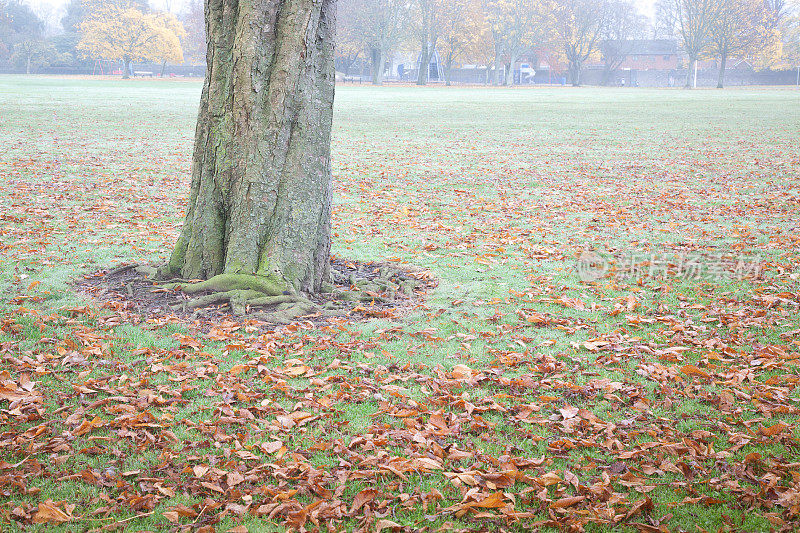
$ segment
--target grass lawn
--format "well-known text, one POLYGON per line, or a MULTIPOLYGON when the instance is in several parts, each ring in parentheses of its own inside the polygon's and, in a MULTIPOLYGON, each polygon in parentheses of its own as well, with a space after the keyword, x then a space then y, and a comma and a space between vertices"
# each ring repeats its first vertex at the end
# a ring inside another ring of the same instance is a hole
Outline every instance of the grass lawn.
POLYGON ((143 319, 118 301, 101 306, 74 291, 71 280, 126 261, 164 261, 177 237, 186 200, 200 83, 0 77, 0 530, 213 529, 217 531, 459 529, 635 531, 795 530, 800 527, 800 318, 800 91, 775 89, 705 90, 338 87, 333 145, 335 182, 334 255, 344 258, 397 262, 427 268, 439 282, 423 303, 399 315, 313 328, 305 323, 266 334, 250 326, 223 320, 209 332, 175 319, 143 319))

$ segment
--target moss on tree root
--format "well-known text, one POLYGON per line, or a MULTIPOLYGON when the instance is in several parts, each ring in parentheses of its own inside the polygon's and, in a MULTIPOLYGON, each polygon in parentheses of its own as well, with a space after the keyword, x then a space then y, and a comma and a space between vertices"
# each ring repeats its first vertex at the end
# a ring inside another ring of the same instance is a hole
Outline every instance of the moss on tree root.
POLYGON ((262 296, 277 296, 285 294, 292 291, 289 284, 285 282, 261 276, 240 274, 221 274, 202 282, 191 284, 181 284, 181 289, 185 294, 190 295, 198 294, 204 292, 216 292, 223 293, 233 291, 251 291, 259 293, 262 296))
MULTIPOLYGON (((228 304, 233 315, 244 316, 277 324, 285 324, 304 316, 340 316, 361 303, 380 304, 392 304, 400 294, 411 298, 418 283, 412 280, 395 278, 399 271, 382 266, 376 277, 369 279, 359 276, 344 276, 334 272, 333 277, 337 284, 324 283, 319 294, 324 295, 320 303, 311 300, 313 296, 295 292, 290 284, 283 280, 258 275, 226 274, 217 275, 205 281, 192 283, 181 280, 171 280, 161 283, 162 287, 179 290, 190 299, 172 306, 174 310, 193 311, 197 314, 201 309, 219 305, 228 304)), ((152 280, 157 270, 150 267, 144 269, 137 267, 136 271, 152 280)))

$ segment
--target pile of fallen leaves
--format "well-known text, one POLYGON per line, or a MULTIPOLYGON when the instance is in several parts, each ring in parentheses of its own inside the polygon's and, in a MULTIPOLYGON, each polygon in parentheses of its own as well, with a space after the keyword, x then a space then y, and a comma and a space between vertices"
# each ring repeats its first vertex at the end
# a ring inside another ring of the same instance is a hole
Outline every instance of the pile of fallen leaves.
MULTIPOLYGON (((9 114, 9 127, 23 132, 0 159, 0 289, 0 521, 17 528, 62 526, 65 530, 302 531, 600 530, 667 531, 797 530, 800 526, 800 453, 798 440, 800 336, 798 287, 800 196, 796 132, 765 95, 744 109, 701 92, 698 101, 728 117, 707 131, 701 115, 681 137, 644 135, 639 124, 606 124, 589 103, 552 101, 555 116, 540 108, 532 118, 526 91, 458 93, 457 98, 475 98, 466 116, 434 101, 397 103, 395 130, 342 90, 338 97, 353 114, 336 139, 338 201, 334 213, 336 255, 423 265, 442 283, 423 300, 411 300, 402 317, 380 308, 370 323, 360 313, 265 330, 261 324, 228 316, 223 308, 201 318, 136 308, 120 287, 98 303, 78 300, 67 282, 124 260, 157 262, 174 242, 185 198, 195 99, 164 95, 163 110, 182 129, 174 135, 148 111, 131 120, 116 113, 119 99, 82 101, 85 118, 66 117, 70 109, 41 110, 36 127, 9 114), (630 249, 645 258, 675 256, 690 251, 710 261, 720 251, 760 256, 758 277, 732 281, 729 261, 713 263, 723 278, 690 280, 675 276, 675 267, 630 279, 617 275, 630 249), (586 245, 605 246, 610 267, 607 276, 583 283, 573 270, 586 245), (769 114, 772 125, 743 138, 744 123, 769 114), (587 126, 575 132, 531 127, 573 120, 587 126), (489 106, 481 99, 498 93, 503 105, 489 106), (495 125, 486 131, 474 129, 469 120, 495 125), (93 139, 108 139, 101 153, 93 139)), ((651 93, 619 103, 627 117, 650 113, 656 125, 670 118, 651 93)), ((45 109, 54 89, 31 90, 31 109, 45 109)), ((146 94, 135 97, 144 110, 153 105, 146 94)))

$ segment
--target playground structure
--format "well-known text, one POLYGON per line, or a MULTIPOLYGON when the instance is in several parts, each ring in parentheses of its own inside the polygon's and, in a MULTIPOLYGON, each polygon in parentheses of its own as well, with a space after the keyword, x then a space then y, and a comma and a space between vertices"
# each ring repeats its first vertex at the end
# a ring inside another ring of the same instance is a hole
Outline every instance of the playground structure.
POLYGON ((92 74, 95 75, 121 75, 123 71, 119 68, 114 69, 116 61, 111 60, 99 60, 99 59, 95 61, 92 74))

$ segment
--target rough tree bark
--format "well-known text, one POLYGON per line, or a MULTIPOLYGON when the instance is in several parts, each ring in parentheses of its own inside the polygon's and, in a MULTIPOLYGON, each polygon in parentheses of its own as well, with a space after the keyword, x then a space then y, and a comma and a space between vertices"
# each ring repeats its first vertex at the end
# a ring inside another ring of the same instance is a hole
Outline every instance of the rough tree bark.
POLYGON ((570 77, 570 81, 573 87, 577 87, 581 85, 581 78, 582 66, 579 61, 571 61, 568 68, 570 77))
POLYGON ((724 84, 724 80, 726 68, 727 58, 727 54, 723 53, 721 56, 720 65, 718 75, 718 81, 717 88, 723 88, 724 84))
POLYGON ((427 40, 421 47, 420 61, 417 80, 416 84, 422 86, 427 84, 429 76, 431 57, 431 52, 427 40))
POLYGON ((383 48, 375 48, 371 50, 372 58, 372 85, 382 85, 385 65, 385 53, 383 48))
POLYGON ((430 43, 431 25, 431 20, 430 7, 427 0, 421 0, 420 5, 422 13, 422 25, 420 38, 421 40, 420 45, 420 58, 417 81, 416 84, 422 86, 427 84, 429 77, 430 62, 432 52, 430 43))
POLYGON ((514 77, 515 73, 514 68, 518 58, 516 54, 511 54, 510 59, 506 73, 505 86, 514 86, 514 77))
POLYGON ((164 274, 208 281, 183 287, 184 292, 218 291, 247 291, 267 296, 317 292, 330 276, 330 210, 331 188, 330 144, 335 78, 333 56, 335 0, 206 0, 206 11, 208 71, 202 95, 196 134, 190 198, 184 225, 164 274))
POLYGON ((693 89, 694 74, 694 70, 697 59, 690 56, 688 66, 687 75, 684 87, 686 89, 693 89))
POLYGON ((494 85, 500 86, 502 82, 501 73, 502 59, 501 55, 503 50, 495 44, 494 69, 494 85))

